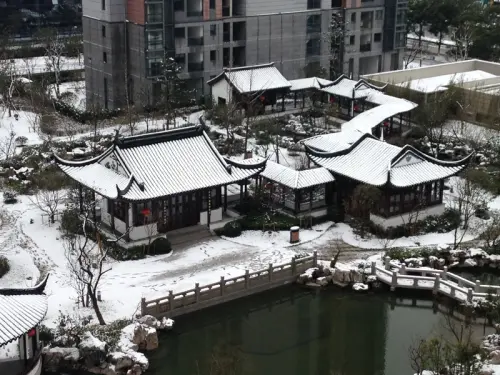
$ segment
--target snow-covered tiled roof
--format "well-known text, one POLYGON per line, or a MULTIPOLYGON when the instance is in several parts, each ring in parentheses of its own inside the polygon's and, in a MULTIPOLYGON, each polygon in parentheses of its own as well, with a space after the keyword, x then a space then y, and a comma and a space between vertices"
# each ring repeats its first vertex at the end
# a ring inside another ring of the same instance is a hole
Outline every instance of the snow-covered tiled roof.
POLYGON ((96 158, 81 162, 69 162, 56 157, 56 161, 64 172, 77 181, 100 194, 112 199, 119 197, 128 200, 145 200, 234 183, 256 175, 265 168, 265 160, 237 161, 227 160, 222 157, 204 131, 199 127, 187 127, 179 129, 117 139, 111 150, 96 158), (112 171, 102 165, 110 155, 119 163, 120 173, 112 171))
POLYGON ((334 82, 328 80, 316 77, 311 77, 309 78, 305 78, 301 79, 291 80, 289 82, 291 85, 290 91, 298 91, 308 89, 320 89, 324 86, 330 85, 334 82))
POLYGON ((343 75, 334 81, 328 86, 321 89, 321 91, 328 93, 332 95, 340 96, 348 98, 352 98, 356 99, 365 98, 369 92, 363 89, 381 90, 386 87, 378 87, 364 80, 357 81, 350 79, 343 75))
POLYGON ((445 162, 432 158, 409 146, 401 148, 378 140, 369 134, 365 134, 349 148, 336 152, 319 152, 308 147, 306 149, 311 160, 332 172, 369 185, 378 186, 389 184, 396 187, 406 187, 446 178, 459 172, 465 168, 470 156, 460 161, 454 162, 445 162))
POLYGON ((306 170, 298 171, 272 161, 267 161, 265 170, 261 174, 261 176, 266 178, 279 184, 290 188, 294 190, 306 188, 324 184, 335 181, 332 175, 326 168, 315 168, 306 170))
POLYGON ((316 136, 306 139, 302 142, 307 146, 311 148, 315 149, 319 151, 330 152, 336 152, 344 150, 348 148, 361 137, 362 137, 364 133, 358 130, 354 129, 352 130, 344 130, 340 132, 321 135, 316 136))
POLYGON ((239 93, 250 93, 283 88, 290 88, 291 84, 280 72, 274 65, 273 63, 258 65, 235 68, 225 68, 222 73, 211 80, 207 81, 208 85, 212 85, 224 77, 239 93))
POLYGON ((39 324, 45 316, 47 311, 47 296, 40 294, 0 295, 0 346, 4 345, 12 341, 17 339, 39 324))
POLYGON ((342 131, 347 130, 358 130, 365 133, 371 133, 373 128, 392 116, 407 112, 418 106, 414 103, 400 98, 399 101, 394 101, 390 103, 377 106, 361 113, 349 121, 342 124, 341 127, 342 131))

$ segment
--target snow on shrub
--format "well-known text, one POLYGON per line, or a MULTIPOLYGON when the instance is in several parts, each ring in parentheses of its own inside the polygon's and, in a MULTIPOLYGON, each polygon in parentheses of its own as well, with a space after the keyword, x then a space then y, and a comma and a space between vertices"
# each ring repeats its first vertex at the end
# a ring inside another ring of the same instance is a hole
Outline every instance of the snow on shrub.
POLYGON ((224 236, 232 238, 240 236, 242 232, 242 228, 240 223, 237 221, 233 221, 226 224, 225 223, 224 230, 224 236))
POLYGON ((0 278, 4 276, 10 269, 10 267, 9 262, 7 258, 3 256, 0 256, 0 278))

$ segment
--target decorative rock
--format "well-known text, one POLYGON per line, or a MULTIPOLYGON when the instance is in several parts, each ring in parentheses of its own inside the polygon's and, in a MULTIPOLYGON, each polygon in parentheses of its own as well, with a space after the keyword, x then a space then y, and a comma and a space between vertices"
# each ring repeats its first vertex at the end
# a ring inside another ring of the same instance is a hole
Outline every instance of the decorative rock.
POLYGON ((467 260, 466 258, 463 265, 466 267, 474 267, 478 265, 478 264, 475 260, 471 258, 467 258, 467 260))
POLYGON ((58 372, 60 368, 72 368, 76 367, 77 363, 80 359, 80 354, 79 349, 75 348, 65 348, 55 347, 53 348, 44 348, 42 352, 43 358, 43 365, 44 369, 53 372, 58 372))
POLYGON ((154 317, 150 315, 146 315, 137 320, 139 321, 138 322, 147 326, 155 328, 159 325, 159 321, 154 317))
POLYGON ((93 336, 90 332, 88 331, 83 334, 82 339, 78 346, 80 350, 80 356, 84 361, 85 365, 88 367, 98 366, 105 362, 107 354, 107 344, 93 336))
POLYGON ((367 285, 363 283, 355 283, 352 288, 356 291, 367 291, 369 289, 368 285, 367 285))
POLYGON ((489 363, 492 364, 500 364, 500 350, 495 350, 489 353, 489 363))
POLYGON ((327 281, 326 277, 319 277, 316 279, 316 283, 321 286, 325 286, 328 285, 328 279, 327 281))
POLYGON ((114 352, 110 354, 108 359, 110 363, 114 365, 114 366, 117 371, 131 368, 133 366, 133 362, 132 358, 128 355, 124 353, 120 352, 114 352))
POLYGON ((142 375, 143 372, 140 366, 136 364, 132 368, 127 371, 127 375, 142 375))
POLYGON ((162 329, 170 330, 173 329, 174 323, 175 323, 174 320, 173 320, 169 318, 165 318, 165 316, 162 320, 161 324, 163 328, 162 329))

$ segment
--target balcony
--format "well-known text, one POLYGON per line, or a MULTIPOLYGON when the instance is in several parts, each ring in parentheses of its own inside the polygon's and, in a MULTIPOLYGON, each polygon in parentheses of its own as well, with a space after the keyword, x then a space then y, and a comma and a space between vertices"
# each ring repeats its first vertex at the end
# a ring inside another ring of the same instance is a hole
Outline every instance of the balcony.
POLYGON ((193 11, 187 11, 186 13, 187 17, 202 17, 203 15, 203 11, 201 10, 197 10, 193 11))
POLYGON ((372 29, 373 25, 372 21, 371 20, 369 21, 362 21, 361 25, 361 29, 372 29))
POLYGON ((366 44, 361 44, 360 47, 360 52, 370 52, 371 50, 371 43, 364 43, 366 44))
POLYGON ((161 14, 148 14, 147 18, 147 22, 148 24, 153 23, 163 23, 163 15, 161 14))
POLYGON ((204 38, 202 37, 189 37, 187 38, 188 46, 203 46, 204 42, 204 38))
POLYGON ((222 9, 222 16, 225 17, 229 17, 231 16, 230 11, 230 6, 223 6, 222 9))
POLYGON ((196 72, 203 71, 204 67, 204 66, 203 62, 191 62, 193 63, 188 63, 188 72, 196 72))

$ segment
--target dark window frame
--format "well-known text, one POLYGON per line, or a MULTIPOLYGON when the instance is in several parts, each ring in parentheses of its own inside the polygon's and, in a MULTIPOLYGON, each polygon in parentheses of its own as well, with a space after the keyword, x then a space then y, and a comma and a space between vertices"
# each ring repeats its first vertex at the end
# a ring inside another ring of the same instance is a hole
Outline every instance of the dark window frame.
POLYGON ((373 41, 376 42, 381 42, 382 40, 382 33, 376 33, 375 32, 373 41))
POLYGON ((144 202, 139 202, 134 204, 133 209, 133 226, 142 226, 153 223, 155 221, 153 213, 153 201, 146 201, 144 202), (150 213, 150 216, 146 216, 141 212, 145 209, 149 209, 150 213))
POLYGON ((107 26, 103 25, 101 27, 101 36, 104 38, 106 38, 106 27, 107 26))
POLYGON ((113 214, 114 218, 118 219, 126 223, 126 222, 128 218, 128 202, 123 201, 119 200, 114 200, 112 204, 113 208, 113 214))

